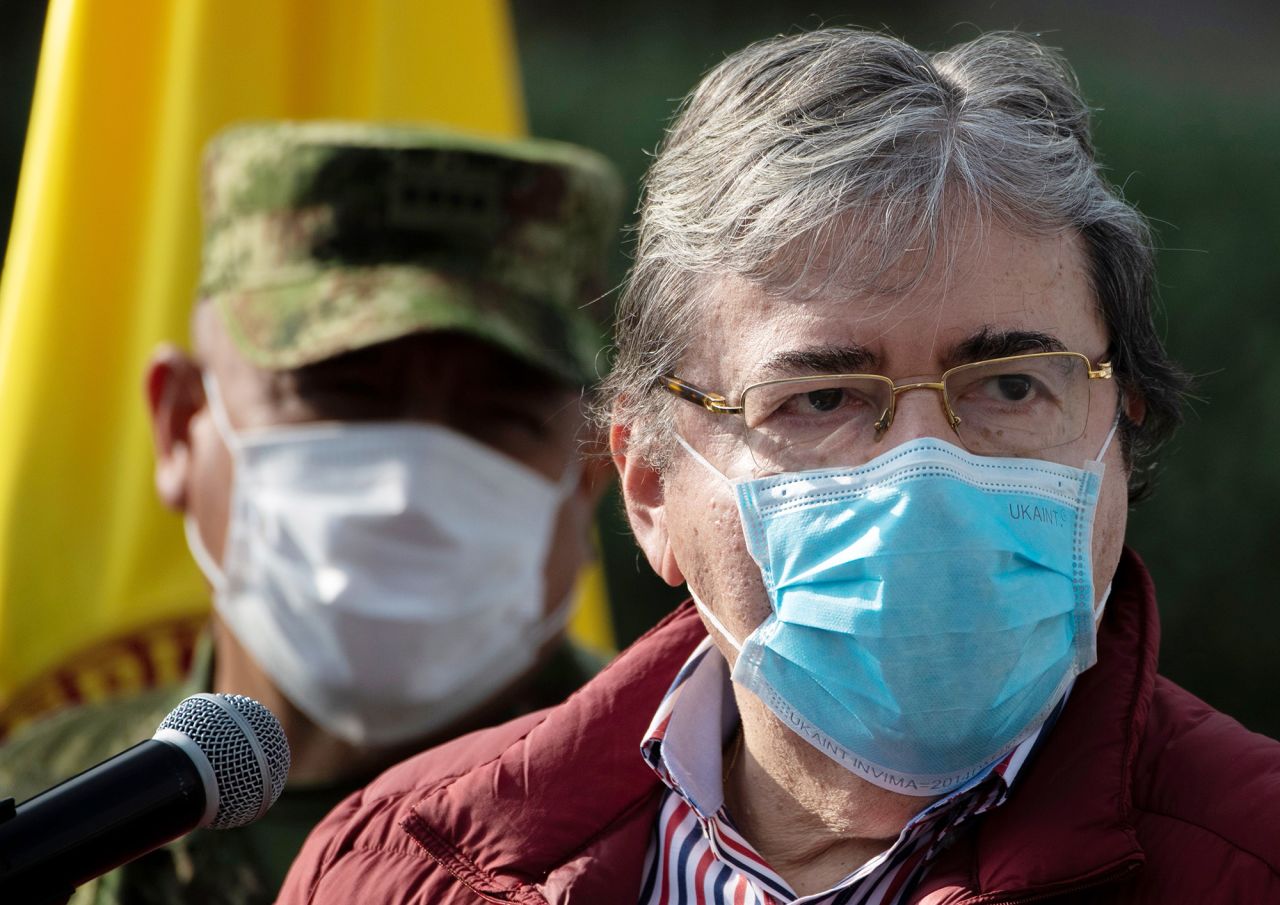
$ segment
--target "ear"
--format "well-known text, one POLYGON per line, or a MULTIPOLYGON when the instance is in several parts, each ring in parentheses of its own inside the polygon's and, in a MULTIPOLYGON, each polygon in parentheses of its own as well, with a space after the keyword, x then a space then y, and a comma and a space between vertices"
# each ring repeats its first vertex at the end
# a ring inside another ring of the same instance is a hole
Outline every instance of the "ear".
POLYGON ((149 414, 156 457, 155 486, 160 499, 168 508, 178 511, 186 511, 193 463, 191 437, 192 420, 205 404, 200 367, 184 352, 171 344, 163 344, 154 351, 148 364, 144 384, 144 392, 149 414))
POLYGON ((1135 424, 1141 425, 1145 419, 1146 409, 1145 400, 1140 394, 1127 392, 1122 395, 1121 404, 1125 415, 1128 420, 1135 424))
POLYGON ((661 473, 642 456, 632 454, 629 447, 630 427, 615 423, 611 426, 609 436, 611 454, 620 479, 620 486, 629 522, 638 543, 655 572, 670 586, 679 586, 686 578, 675 559, 665 521, 665 491, 661 473))

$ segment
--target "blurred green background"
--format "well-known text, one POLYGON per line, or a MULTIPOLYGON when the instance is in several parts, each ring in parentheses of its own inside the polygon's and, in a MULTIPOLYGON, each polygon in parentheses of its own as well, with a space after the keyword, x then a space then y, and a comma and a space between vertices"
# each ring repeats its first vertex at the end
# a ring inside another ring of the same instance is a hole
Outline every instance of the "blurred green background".
MULTIPOLYGON (((634 191, 675 104, 708 67, 752 40, 820 25, 857 25, 886 29, 921 47, 938 50, 992 28, 1020 28, 1067 52, 1096 113, 1096 137, 1111 178, 1156 225, 1160 243, 1161 328, 1174 357, 1199 378, 1186 426, 1162 456, 1163 472, 1154 497, 1133 511, 1128 538, 1154 573, 1163 612, 1162 672, 1256 730, 1280 737, 1280 603, 1280 225, 1280 5, 1271 3, 1133 2, 877 2, 666 0, 626 3, 513 0, 521 67, 532 133, 593 146, 614 159, 634 191)), ((0 228, 7 228, 33 79, 43 12, 40 0, 0 0, 0 228)), ((602 530, 610 592, 621 642, 628 641, 660 618, 681 596, 657 581, 632 544, 615 498, 602 506, 602 530)), ((614 269, 620 281, 627 261, 620 251, 614 269)))

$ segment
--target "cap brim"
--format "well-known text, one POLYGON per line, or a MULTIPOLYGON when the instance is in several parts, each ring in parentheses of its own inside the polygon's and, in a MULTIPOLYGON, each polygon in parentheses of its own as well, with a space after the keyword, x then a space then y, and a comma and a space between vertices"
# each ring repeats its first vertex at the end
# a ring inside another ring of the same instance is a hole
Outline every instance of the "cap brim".
POLYGON ((604 339, 598 326, 588 317, 534 297, 514 298, 510 289, 414 267, 382 266, 322 269, 300 282, 224 293, 211 297, 240 351, 255 366, 273 370, 294 369, 366 347, 419 332, 457 331, 482 339, 567 382, 583 386, 597 380, 596 361, 604 339))

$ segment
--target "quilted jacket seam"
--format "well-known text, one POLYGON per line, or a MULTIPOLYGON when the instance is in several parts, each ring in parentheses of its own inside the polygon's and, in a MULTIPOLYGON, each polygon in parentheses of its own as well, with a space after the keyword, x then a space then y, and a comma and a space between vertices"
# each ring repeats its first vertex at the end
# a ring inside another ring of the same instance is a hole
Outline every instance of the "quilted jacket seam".
POLYGON ((306 902, 314 902, 316 897, 325 881, 344 860, 356 854, 385 856, 383 855, 393 855, 417 862, 422 862, 421 854, 408 848, 398 848, 357 843, 345 848, 326 862, 322 870, 318 871, 307 889, 306 902))
POLYGON ((417 814, 411 814, 401 825, 427 856, 474 893, 494 902, 482 887, 501 893, 507 901, 537 905, 546 905, 546 900, 533 886, 514 879, 505 883, 499 881, 492 873, 481 868, 438 834, 417 814), (435 850, 427 844, 427 840, 440 849, 435 850))

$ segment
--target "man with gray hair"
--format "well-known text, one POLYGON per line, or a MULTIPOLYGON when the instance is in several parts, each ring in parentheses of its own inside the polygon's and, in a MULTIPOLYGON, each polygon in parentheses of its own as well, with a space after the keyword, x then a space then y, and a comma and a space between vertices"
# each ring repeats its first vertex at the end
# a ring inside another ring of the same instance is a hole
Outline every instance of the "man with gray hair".
POLYGON ((1183 380, 1152 328, 1153 253, 1146 223, 1100 176, 1085 105, 1066 62, 1028 37, 998 33, 931 55, 879 34, 833 29, 764 41, 725 60, 688 97, 648 177, 633 270, 619 316, 618 356, 604 403, 629 520, 648 561, 670 585, 687 584, 693 598, 564 705, 449 744, 398 767, 340 807, 313 834, 286 883, 284 902, 344 902, 366 892, 381 901, 727 903, 1280 902, 1280 749, 1155 674, 1159 629, 1153 585, 1137 556, 1123 547, 1127 506, 1146 488, 1151 454, 1177 425, 1183 380))

